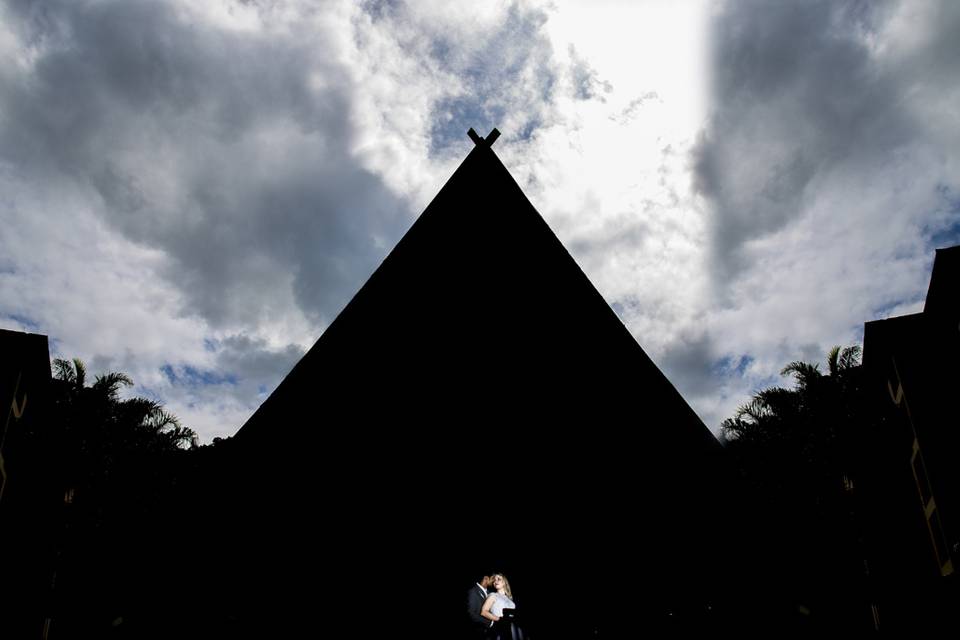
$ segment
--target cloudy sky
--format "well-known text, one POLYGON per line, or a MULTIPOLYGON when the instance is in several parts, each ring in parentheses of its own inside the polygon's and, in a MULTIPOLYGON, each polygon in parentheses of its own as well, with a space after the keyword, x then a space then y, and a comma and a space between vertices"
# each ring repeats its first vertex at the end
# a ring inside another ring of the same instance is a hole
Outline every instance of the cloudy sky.
POLYGON ((755 390, 780 380, 777 372, 792 359, 819 361, 832 345, 859 343, 863 322, 921 309, 935 248, 960 242, 960 2, 704 1, 331 2, 282 0, 7 0, 0 11, 0 327, 49 334, 53 357, 82 357, 92 371, 123 370, 137 381, 135 392, 160 399, 205 441, 234 433, 343 307, 470 150, 467 128, 504 133, 494 147, 532 201, 637 339, 712 430, 755 390))

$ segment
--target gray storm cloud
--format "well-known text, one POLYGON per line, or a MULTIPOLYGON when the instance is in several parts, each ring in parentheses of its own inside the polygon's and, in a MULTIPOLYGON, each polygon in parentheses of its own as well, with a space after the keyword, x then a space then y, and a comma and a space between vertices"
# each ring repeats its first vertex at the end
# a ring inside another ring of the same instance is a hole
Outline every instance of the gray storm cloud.
POLYGON ((107 223, 136 242, 161 249, 169 256, 166 277, 184 292, 187 313, 199 314, 213 326, 255 323, 272 313, 285 312, 279 291, 291 287, 296 305, 319 323, 327 322, 347 300, 358 278, 370 273, 385 251, 376 238, 396 239, 409 221, 405 203, 351 157, 351 84, 322 48, 310 47, 308 38, 279 39, 225 30, 191 21, 168 4, 151 2, 65 3, 40 7, 30 4, 7 9, 33 59, 27 68, 4 74, 3 106, 7 116, 0 131, 0 143, 7 160, 43 177, 53 188, 64 180, 85 186, 102 204, 97 208, 107 223))
MULTIPOLYGON (((712 252, 720 278, 734 277, 746 265, 742 249, 749 241, 776 233, 800 217, 815 198, 830 188, 836 178, 852 187, 883 170, 900 153, 911 153, 919 145, 939 146, 930 125, 957 123, 931 123, 920 118, 918 108, 928 96, 940 101, 943 97, 919 93, 942 83, 943 65, 921 68, 887 52, 900 46, 887 28, 898 12, 911 4, 820 1, 795 3, 737 2, 727 4, 714 25, 712 48, 712 116, 695 154, 695 180, 697 188, 713 205, 712 252)), ((946 33, 957 33, 958 11, 956 3, 942 3, 937 25, 916 25, 916 29, 935 28, 924 36, 924 49, 936 59, 960 55, 960 40, 942 41, 946 33)))
MULTIPOLYGON (((5 159, 55 185, 65 180, 87 187, 102 204, 98 209, 107 223, 134 241, 163 250, 170 258, 165 276, 185 293, 186 312, 199 314, 214 327, 256 323, 271 314, 285 312, 282 292, 291 288, 295 305, 320 326, 329 322, 404 231, 415 213, 403 194, 394 193, 352 154, 356 131, 352 119, 357 95, 363 92, 337 57, 335 27, 318 19, 275 38, 268 28, 258 32, 236 31, 190 19, 170 3, 126 2, 13 4, 6 12, 31 63, 3 73, 3 106, 6 113, 0 133, 5 159)), ((496 125, 509 114, 528 135, 540 119, 552 85, 549 44, 539 32, 546 18, 541 12, 514 5, 497 21, 465 43, 448 42, 439 32, 429 41, 433 72, 452 81, 447 91, 435 96, 431 147, 440 151, 462 142, 468 126, 496 125)), ((404 5, 368 6, 380 21, 410 21, 416 18, 404 5)))

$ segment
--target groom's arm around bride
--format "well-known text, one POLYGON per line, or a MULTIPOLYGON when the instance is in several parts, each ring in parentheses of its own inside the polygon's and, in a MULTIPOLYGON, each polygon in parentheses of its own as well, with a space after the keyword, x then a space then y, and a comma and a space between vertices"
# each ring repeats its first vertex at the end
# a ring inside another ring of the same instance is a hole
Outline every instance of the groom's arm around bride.
POLYGON ((491 621, 481 616, 481 611, 488 594, 487 591, 491 585, 493 579, 489 576, 484 576, 467 592, 467 613, 472 637, 477 638, 486 638, 491 625, 491 621))

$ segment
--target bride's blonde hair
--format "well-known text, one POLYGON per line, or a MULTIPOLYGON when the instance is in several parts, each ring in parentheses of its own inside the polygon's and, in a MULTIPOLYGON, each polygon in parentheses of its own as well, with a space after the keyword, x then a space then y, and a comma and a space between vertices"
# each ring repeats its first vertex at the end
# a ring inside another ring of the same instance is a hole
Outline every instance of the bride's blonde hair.
POLYGON ((498 576, 502 578, 504 583, 504 589, 503 591, 506 596, 512 600, 513 598, 511 588, 509 582, 503 573, 495 573, 494 577, 498 576))

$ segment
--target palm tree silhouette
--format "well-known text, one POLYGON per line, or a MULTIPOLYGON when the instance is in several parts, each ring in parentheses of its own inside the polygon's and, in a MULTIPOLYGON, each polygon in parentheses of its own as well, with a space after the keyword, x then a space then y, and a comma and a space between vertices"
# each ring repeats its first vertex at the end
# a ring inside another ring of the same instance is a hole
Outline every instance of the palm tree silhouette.
POLYGON ((805 610, 815 601, 822 620, 832 616, 835 621, 856 620, 863 605, 863 586, 867 568, 857 511, 857 496, 854 488, 859 471, 858 447, 865 441, 866 431, 876 420, 876 404, 870 401, 858 346, 836 347, 827 353, 825 374, 817 363, 794 361, 785 366, 780 374, 793 378, 793 388, 776 387, 760 390, 721 425, 721 438, 756 497, 756 511, 762 514, 782 558, 785 572, 805 610))

